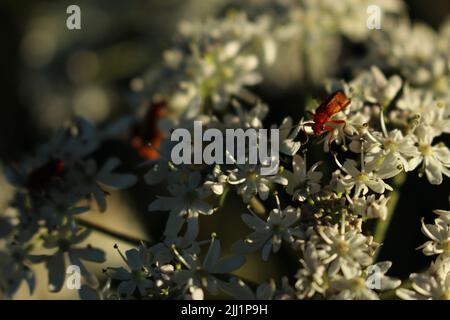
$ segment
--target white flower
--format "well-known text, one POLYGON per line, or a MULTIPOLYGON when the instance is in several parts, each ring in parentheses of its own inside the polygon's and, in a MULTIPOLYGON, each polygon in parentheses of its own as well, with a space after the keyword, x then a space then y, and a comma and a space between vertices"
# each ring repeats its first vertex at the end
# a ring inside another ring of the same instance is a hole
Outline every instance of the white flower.
POLYGON ((432 211, 436 214, 439 215, 439 219, 445 222, 450 225, 450 211, 442 210, 438 210, 440 209, 432 211))
POLYGON ((366 278, 359 276, 355 276, 351 278, 347 279, 339 275, 336 279, 332 280, 330 284, 330 290, 331 292, 335 291, 337 293, 332 293, 330 296, 331 299, 344 300, 379 300, 377 293, 370 289, 366 285, 366 278))
POLYGON ((97 130, 92 123, 83 118, 78 118, 66 128, 57 134, 47 143, 40 147, 37 153, 40 157, 51 155, 56 158, 63 159, 66 163, 66 165, 71 165, 75 162, 92 153, 98 146, 100 142, 97 130))
MULTIPOLYGON (((369 115, 363 112, 357 112, 353 114, 352 114, 347 117, 345 127, 344 125, 343 132, 346 134, 351 136, 352 135, 358 134, 363 137, 368 130, 368 123, 370 119, 369 115)), ((353 100, 352 103, 353 105, 353 100)))
POLYGON ((283 119, 283 120, 279 128, 280 152, 291 156, 295 155, 300 148, 301 142, 294 140, 297 136, 302 126, 300 124, 294 127, 291 117, 287 117, 283 119))
POLYGON ((421 23, 415 23, 411 25, 408 23, 401 23, 394 26, 388 34, 388 42, 379 44, 378 48, 388 48, 388 50, 384 49, 383 55, 387 61, 389 65, 400 68, 403 75, 407 78, 409 82, 419 85, 423 85, 432 81, 440 72, 435 73, 438 71, 437 65, 441 64, 440 60, 442 59, 437 49, 438 38, 436 32, 430 27, 421 23))
POLYGON ((353 202, 350 207, 353 209, 354 213, 366 218, 373 219, 380 219, 385 220, 387 216, 388 212, 387 203, 390 198, 382 195, 377 199, 375 195, 371 195, 366 198, 366 195, 359 198, 353 198, 352 201, 353 202))
POLYGON ((379 296, 373 289, 381 290, 381 291, 394 289, 400 285, 402 281, 386 276, 385 274, 392 265, 388 260, 384 262, 380 262, 367 268, 364 272, 360 271, 357 275, 349 278, 338 276, 331 280, 329 292, 331 293, 331 299, 348 300, 379 300, 379 296), (374 273, 368 273, 371 269, 376 270, 374 273))
POLYGON ((61 290, 64 284, 66 272, 66 260, 68 257, 70 264, 79 266, 82 274, 87 281, 93 285, 97 285, 97 278, 85 266, 82 260, 93 262, 100 263, 105 261, 105 254, 101 249, 94 248, 89 245, 83 248, 74 246, 79 244, 87 238, 90 233, 90 230, 67 225, 62 227, 56 232, 43 236, 44 247, 48 249, 58 249, 50 256, 42 256, 41 261, 46 261, 46 266, 48 269, 48 274, 49 290, 53 292, 57 292, 61 290))
POLYGON ((402 96, 398 100, 396 105, 399 109, 407 111, 413 114, 422 114, 428 108, 432 108, 434 103, 433 93, 430 90, 416 89, 413 88, 408 84, 404 87, 402 96))
POLYGON ((260 167, 256 165, 244 165, 242 166, 238 165, 238 168, 230 172, 228 179, 229 184, 237 186, 237 191, 243 198, 244 202, 248 203, 257 193, 261 200, 265 200, 269 197, 270 188, 273 183, 284 185, 288 185, 288 180, 284 177, 277 175, 260 175, 260 167))
POLYGON ((435 224, 425 224, 422 220, 422 231, 427 237, 432 240, 428 241, 418 248, 423 249, 423 253, 426 255, 445 254, 450 257, 450 224, 446 221, 440 218, 435 219, 435 224))
POLYGON ((249 110, 245 110, 236 100, 233 100, 233 104, 234 110, 236 114, 232 114, 228 113, 224 115, 223 124, 225 128, 237 128, 246 129, 250 128, 259 129, 263 128, 263 120, 266 116, 270 108, 265 104, 258 102, 254 107, 249 110))
POLYGON ((173 144, 169 139, 163 139, 161 143, 160 147, 158 151, 160 155, 159 159, 154 160, 150 160, 145 162, 140 165, 146 167, 150 167, 149 171, 144 175, 144 179, 147 184, 152 185, 157 184, 161 182, 168 177, 170 167, 169 162, 171 151, 173 144))
POLYGON ((313 297, 316 293, 323 294, 324 292, 324 278, 326 269, 324 265, 320 261, 317 251, 312 243, 308 243, 304 252, 304 258, 300 259, 301 267, 297 272, 295 277, 297 278, 295 285, 297 296, 298 299, 302 299, 309 298, 313 297))
POLYGON ((426 272, 418 274, 414 273, 409 276, 412 281, 412 290, 402 288, 397 290, 396 293, 401 299, 408 300, 450 300, 450 260, 439 257, 436 261, 431 264, 430 268, 426 272))
POLYGON ((41 218, 45 219, 46 227, 53 228, 59 225, 62 225, 65 220, 66 219, 85 212, 91 208, 88 206, 75 206, 80 199, 78 195, 72 194, 67 195, 67 194, 56 189, 51 189, 49 195, 49 199, 43 202, 38 209, 41 218))
POLYGON ((215 165, 210 180, 205 181, 204 185, 206 186, 204 187, 210 188, 213 193, 217 195, 221 195, 224 193, 226 186, 228 183, 228 179, 227 175, 222 172, 219 165, 215 165))
POLYGON ((185 300, 204 300, 204 290, 194 285, 190 285, 185 291, 184 296, 183 296, 185 300))
POLYGON ((215 211, 212 205, 203 201, 208 195, 205 188, 200 185, 201 176, 199 172, 193 172, 187 177, 187 182, 169 185, 168 189, 172 196, 170 197, 160 196, 149 205, 148 211, 170 211, 168 220, 166 224, 165 232, 165 236, 170 237, 175 237, 181 229, 186 220, 187 226, 186 237, 194 239, 198 233, 198 217, 200 214, 205 215, 210 215, 215 211))
POLYGON ((279 251, 283 240, 290 244, 294 241, 294 237, 299 237, 303 234, 300 229, 294 225, 300 217, 300 210, 292 207, 286 207, 284 210, 276 209, 271 210, 267 221, 265 221, 255 215, 243 214, 242 219, 244 223, 255 231, 245 239, 237 242, 233 246, 234 251, 242 254, 255 251, 262 248, 262 256, 263 260, 267 260, 271 251, 275 253, 279 251))
POLYGON ((387 79, 379 68, 375 66, 371 66, 370 72, 365 72, 349 83, 349 86, 353 88, 352 94, 362 96, 364 101, 374 103, 379 103, 383 107, 387 107, 391 101, 395 96, 401 87, 402 83, 401 79, 397 74, 387 79))
MULTIPOLYGON (((344 112, 340 112, 333 116, 333 120, 341 120, 345 121, 345 125, 340 124, 336 124, 332 122, 329 122, 326 124, 335 130, 327 131, 323 138, 319 141, 323 143, 323 149, 325 152, 329 152, 331 142, 335 142, 338 144, 342 144, 346 147, 346 139, 348 138, 352 141, 349 146, 351 151, 355 141, 359 141, 361 137, 366 137, 367 134, 370 138, 370 134, 368 128, 368 123, 370 119, 370 116, 359 111, 349 115, 344 114, 344 112)), ((352 100, 351 107, 355 102, 355 100, 352 100)))
MULTIPOLYGON (((318 141, 318 143, 323 143, 323 152, 329 152, 331 143, 334 142, 337 144, 345 144, 346 132, 345 128, 347 123, 347 117, 341 112, 333 116, 333 120, 341 120, 346 122, 345 127, 343 124, 331 122, 327 122, 326 125, 334 129, 330 130, 326 130, 323 138, 318 141)), ((350 125, 349 130, 352 131, 354 126, 350 125)))
MULTIPOLYGON (((292 68, 292 55, 283 55, 281 51, 277 62, 285 73, 293 73, 294 68, 303 77, 303 81, 307 80, 318 83, 326 77, 334 72, 339 65, 337 58, 342 47, 342 35, 357 42, 367 39, 370 33, 366 25, 366 17, 361 13, 366 11, 370 2, 349 0, 337 2, 331 1, 309 1, 300 2, 290 1, 277 1, 277 9, 279 5, 285 10, 276 10, 286 14, 288 22, 279 27, 277 34, 280 39, 290 44, 289 53, 293 51, 296 55, 304 58, 299 61, 295 61, 299 66, 292 68)), ((383 26, 390 20, 389 13, 401 11, 402 3, 398 1, 376 1, 383 13, 383 26)))
POLYGON ((450 150, 442 143, 432 146, 431 144, 434 137, 433 132, 428 131, 424 125, 420 125, 415 129, 415 134, 417 137, 419 154, 413 160, 414 164, 412 166, 416 166, 422 163, 421 171, 425 173, 429 182, 436 185, 441 184, 443 179, 442 175, 450 176, 450 150))
POLYGON ((433 131, 433 136, 437 136, 443 133, 450 133, 450 119, 448 114, 446 114, 446 107, 444 101, 435 99, 432 91, 420 89, 413 89, 409 86, 405 86, 403 94, 397 103, 397 107, 402 110, 408 111, 412 116, 419 115, 420 117, 420 124, 424 125, 429 130, 433 131))
MULTIPOLYGON (((255 85, 261 81, 261 77, 257 70, 259 65, 258 50, 249 50, 249 47, 255 49, 255 45, 260 46, 259 31, 255 31, 260 27, 267 29, 268 25, 254 24, 247 22, 244 15, 238 15, 237 19, 229 18, 221 21, 209 19, 204 23, 183 23, 180 28, 182 41, 190 44, 188 53, 184 54, 177 53, 175 61, 170 58, 170 67, 174 73, 179 72, 178 77, 173 77, 177 82, 174 87, 178 86, 181 90, 171 94, 172 98, 168 105, 179 113, 187 112, 191 117, 202 113, 202 108, 205 103, 209 104, 215 110, 223 111, 230 101, 231 96, 246 96, 245 87, 255 85), (235 21, 244 22, 245 29, 236 29, 235 21)), ((273 42, 265 42, 266 56, 270 61, 275 54, 273 42)))
POLYGON ((450 117, 445 115, 446 110, 443 101, 439 101, 434 104, 434 106, 426 109, 422 116, 422 123, 428 126, 432 130, 437 137, 443 133, 450 133, 450 117))
POLYGON ((145 248, 140 245, 139 250, 135 249, 126 250, 125 257, 115 244, 115 247, 124 261, 128 265, 129 270, 122 267, 111 267, 106 270, 111 272, 110 273, 111 278, 121 281, 117 290, 120 298, 130 298, 137 288, 141 296, 145 296, 148 289, 152 288, 154 285, 153 281, 149 279, 151 275, 149 268, 145 266, 147 262, 145 248))
POLYGON ((185 269, 176 270, 173 276, 173 281, 181 288, 187 288, 192 287, 205 288, 211 294, 216 295, 221 284, 221 281, 215 275, 229 273, 241 267, 245 261, 245 257, 238 255, 233 255, 221 258, 220 259, 221 249, 220 241, 213 236, 207 253, 202 262, 196 254, 185 253, 181 254, 175 249, 175 253, 179 261, 184 265, 185 269))
POLYGON ((32 268, 30 267, 32 262, 36 263, 41 261, 40 256, 34 256, 30 254, 32 247, 23 243, 14 242, 8 241, 5 246, 6 251, 0 250, 0 297, 12 298, 14 294, 24 282, 27 284, 29 293, 33 295, 36 285, 36 275, 32 268))
POLYGON ((360 194, 365 195, 369 189, 377 193, 384 193, 386 189, 392 191, 392 187, 385 183, 383 180, 395 176, 400 170, 396 167, 395 162, 391 159, 383 161, 384 168, 376 169, 377 163, 366 164, 365 168, 361 170, 356 168, 356 161, 349 159, 347 159, 341 168, 347 175, 340 181, 342 185, 340 191, 350 190, 355 186, 354 197, 358 197, 360 194))
POLYGON ((403 136, 400 130, 396 129, 382 134, 378 132, 374 132, 372 136, 377 142, 379 145, 374 144, 368 148, 369 150, 365 159, 378 159, 375 161, 381 161, 385 158, 393 157, 398 160, 398 161, 406 172, 414 170, 417 165, 415 158, 420 154, 415 144, 416 138, 412 135, 403 136))
POLYGON ((77 170, 71 171, 68 178, 76 193, 93 196, 97 202, 101 211, 106 211, 106 205, 105 192, 103 188, 118 190, 127 188, 135 184, 137 180, 136 176, 132 174, 118 173, 113 172, 120 164, 120 160, 116 158, 109 158, 106 162, 99 170, 96 162, 93 158, 88 160, 84 163, 81 163, 81 167, 77 170))
POLYGON ((356 230, 352 229, 345 231, 337 225, 321 227, 318 228, 318 233, 323 241, 324 242, 318 245, 319 254, 324 263, 329 265, 328 270, 328 274, 332 276, 337 274, 341 269, 346 278, 350 278, 357 274, 362 266, 367 266, 372 262, 371 251, 369 244, 372 241, 356 230))
POLYGON ((310 196, 320 191, 321 186, 320 181, 323 175, 321 172, 315 171, 322 162, 318 162, 312 166, 309 170, 307 170, 306 161, 299 155, 294 155, 292 162, 293 171, 284 170, 281 175, 289 181, 286 187, 287 193, 293 196, 293 199, 300 201, 304 201, 310 196))

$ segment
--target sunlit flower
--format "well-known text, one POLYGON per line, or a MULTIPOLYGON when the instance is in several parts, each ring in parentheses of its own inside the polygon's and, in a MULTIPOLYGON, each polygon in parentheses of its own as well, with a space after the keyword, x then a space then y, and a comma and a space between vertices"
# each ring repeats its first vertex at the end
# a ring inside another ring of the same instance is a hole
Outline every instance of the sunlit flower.
POLYGON ((323 175, 320 171, 315 171, 321 163, 319 162, 315 164, 308 170, 304 158, 299 155, 294 155, 292 162, 293 171, 284 170, 282 174, 288 181, 286 192, 291 195, 292 195, 294 200, 304 201, 310 196, 320 191, 321 186, 320 181, 323 175))
POLYGON ((379 103, 383 107, 387 107, 401 87, 402 83, 401 79, 397 74, 387 79, 380 69, 376 66, 372 66, 369 72, 364 72, 348 84, 352 89, 352 95, 361 96, 366 101, 373 103, 379 103))
POLYGON ((368 244, 369 240, 361 233, 354 229, 344 231, 342 227, 340 229, 338 225, 335 225, 331 227, 322 227, 317 230, 324 243, 320 244, 318 248, 320 256, 325 264, 329 264, 328 270, 328 274, 334 275, 340 270, 342 270, 343 274, 348 278, 355 276, 363 266, 367 266, 372 262, 372 258, 370 254, 370 248, 368 244))
POLYGON ((323 294, 325 290, 324 289, 324 285, 325 281, 324 278, 326 269, 320 260, 317 251, 311 243, 308 244, 304 253, 304 258, 300 260, 302 267, 298 271, 296 275, 297 280, 295 284, 295 287, 297 291, 297 298, 301 299, 310 298, 314 296, 317 293, 323 294))
MULTIPOLYGON (((436 218, 434 224, 425 224, 422 220, 422 231, 427 237, 432 240, 428 241, 418 248, 423 249, 423 253, 426 255, 444 254, 450 257, 450 226, 449 221, 444 220, 446 219, 436 218)), ((448 219, 448 215, 444 216, 448 219)))
POLYGON ((385 220, 387 216, 388 212, 387 204, 390 198, 383 195, 379 196, 377 199, 375 195, 369 195, 368 197, 364 196, 357 198, 353 198, 352 201, 351 207, 355 213, 363 217, 371 219, 380 219, 385 220))
POLYGON ((423 125, 416 127, 415 134, 417 137, 419 154, 413 158, 413 167, 422 164, 420 171, 425 173, 426 177, 431 184, 440 185, 443 179, 442 175, 449 177, 450 175, 450 151, 444 144, 440 143, 433 146, 432 143, 434 137, 432 132, 428 131, 423 125))
POLYGON ((377 193, 383 193, 387 190, 393 190, 392 187, 385 183, 383 180, 395 176, 399 171, 395 164, 391 165, 385 165, 386 170, 380 170, 374 171, 376 164, 368 165, 364 169, 359 170, 355 161, 348 158, 344 163, 341 169, 347 174, 342 180, 343 189, 352 189, 354 186, 354 196, 357 197, 361 194, 365 196, 369 189, 377 193))
POLYGON ((417 163, 414 158, 419 155, 419 151, 415 145, 415 141, 414 136, 410 135, 404 137, 400 130, 396 129, 388 132, 386 136, 378 135, 374 134, 375 139, 377 139, 381 146, 384 150, 384 152, 376 148, 372 148, 368 156, 378 159, 391 156, 399 160, 400 163, 406 172, 414 170, 417 163))
POLYGON ((411 274, 410 278, 412 282, 412 290, 401 288, 396 291, 397 295, 402 299, 407 300, 450 300, 450 261, 443 258, 439 258, 431 264, 430 268, 426 272, 418 274, 416 273, 411 274))
POLYGON ((393 264, 389 262, 380 262, 371 266, 367 269, 373 269, 377 271, 368 274, 367 270, 361 271, 356 275, 349 278, 338 276, 330 282, 330 287, 331 299, 346 300, 379 300, 379 297, 375 289, 381 291, 394 289, 400 285, 401 281, 384 275, 393 264))

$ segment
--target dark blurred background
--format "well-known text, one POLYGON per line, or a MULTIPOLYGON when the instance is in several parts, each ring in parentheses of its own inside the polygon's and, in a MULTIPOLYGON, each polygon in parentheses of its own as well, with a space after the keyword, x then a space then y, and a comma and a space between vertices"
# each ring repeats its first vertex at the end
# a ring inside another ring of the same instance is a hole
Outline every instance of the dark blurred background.
MULTIPOLYGON (((130 89, 131 80, 161 63, 163 50, 170 47, 178 22, 182 19, 198 19, 216 13, 225 1, 183 0, 123 1, 100 0, 94 1, 33 1, 1 0, 0 5, 0 109, 0 163, 8 163, 20 160, 66 121, 80 114, 101 125, 125 113, 134 112, 137 102, 130 89), (69 31, 66 27, 66 7, 71 4, 80 5, 82 12, 82 31, 69 31)), ((424 215, 427 222, 433 218, 432 209, 448 209, 450 185, 447 178, 441 186, 433 186, 411 173, 402 187, 394 216, 388 230, 379 258, 393 261, 392 275, 404 278, 412 272, 424 269, 430 260, 414 249, 426 240, 420 231, 420 218, 424 215)), ((123 195, 110 206, 108 222, 114 229, 119 225, 144 238, 157 238, 161 231, 161 223, 166 217, 149 218, 146 209, 155 191, 141 183, 129 194, 123 195), (127 220, 127 214, 133 216, 135 221, 127 225, 117 222, 127 220), (131 203, 131 209, 125 211, 127 201, 131 203)), ((209 218, 208 227, 202 226, 204 238, 215 230, 226 243, 230 243, 248 231, 240 222, 239 215, 245 210, 244 206, 233 205, 226 213, 209 218), (229 218, 230 211, 234 218, 229 218)), ((411 19, 425 22, 437 29, 450 12, 450 2, 446 0, 412 0, 407 2, 411 19)), ((271 106, 283 106, 285 113, 299 119, 299 108, 306 93, 296 87, 275 91, 265 90, 263 84, 253 89, 271 106)), ((251 265, 244 273, 251 279, 260 281, 272 276, 288 273, 293 274, 297 267, 296 258, 282 252, 276 259, 260 268, 262 262, 256 254, 251 265)), ((126 155, 126 147, 114 144, 109 147, 126 155)), ((280 113, 271 112, 268 122, 278 122, 280 113)), ((0 193, 5 193, 8 188, 3 181, 0 193)), ((229 197, 228 203, 240 203, 229 197)), ((110 238, 105 245, 112 243, 110 238)))

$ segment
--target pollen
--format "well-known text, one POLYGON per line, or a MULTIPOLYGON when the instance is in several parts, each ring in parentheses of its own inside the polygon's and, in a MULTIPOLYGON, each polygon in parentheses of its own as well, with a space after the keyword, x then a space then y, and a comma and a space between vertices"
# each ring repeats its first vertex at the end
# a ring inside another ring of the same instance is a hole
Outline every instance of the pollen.
POLYGON ((433 152, 430 144, 422 144, 419 146, 419 150, 423 156, 431 156, 433 152))
POLYGON ((336 244, 336 248, 337 252, 339 255, 343 255, 347 253, 349 251, 349 247, 348 243, 344 240, 339 240, 336 244))
POLYGON ((385 149, 391 150, 392 151, 396 151, 398 148, 398 146, 396 142, 392 139, 386 139, 385 143, 384 144, 385 149))
POLYGON ((357 181, 362 182, 367 182, 369 180, 369 176, 366 174, 368 173, 362 172, 356 177, 357 181))

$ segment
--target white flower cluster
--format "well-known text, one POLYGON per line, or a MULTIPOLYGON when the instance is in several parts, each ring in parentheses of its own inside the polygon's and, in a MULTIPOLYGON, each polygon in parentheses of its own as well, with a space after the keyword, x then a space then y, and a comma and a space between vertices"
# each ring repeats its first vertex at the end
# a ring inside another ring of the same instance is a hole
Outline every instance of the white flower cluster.
POLYGON ((378 35, 374 40, 373 45, 378 48, 380 56, 392 67, 398 68, 404 77, 411 83, 417 86, 424 86, 443 96, 448 96, 450 69, 450 64, 448 53, 450 46, 449 36, 450 25, 448 21, 442 25, 439 31, 437 32, 427 25, 422 23, 411 23, 408 21, 392 21, 392 24, 387 26, 388 30, 382 36, 378 35))
POLYGON ((117 190, 132 186, 138 180, 133 174, 115 172, 120 164, 119 159, 114 157, 108 159, 99 167, 94 155, 105 136, 94 128, 92 124, 83 119, 79 119, 72 124, 55 134, 50 141, 39 148, 34 155, 17 164, 4 168, 10 182, 17 189, 5 222, 13 226, 8 232, 1 235, 7 239, 5 251, 0 252, 0 292, 7 297, 12 296, 24 280, 28 283, 30 294, 34 291, 36 279, 31 264, 45 262, 48 272, 49 291, 59 292, 64 284, 66 272, 66 261, 79 266, 87 283, 97 285, 97 278, 83 265, 82 260, 100 263, 105 261, 104 251, 89 246, 76 246, 90 235, 90 231, 79 224, 78 215, 90 210, 91 199, 95 199, 100 210, 105 212, 108 190, 117 190))
POLYGON ((156 85, 161 94, 167 94, 169 105, 176 116, 183 114, 188 118, 210 112, 207 110, 223 111, 233 96, 245 96, 251 94, 244 88, 261 82, 261 77, 258 67, 260 63, 259 57, 263 57, 266 64, 272 64, 276 55, 276 46, 270 32, 271 24, 270 18, 265 16, 251 23, 244 14, 229 15, 225 20, 209 19, 205 22, 184 22, 180 24, 179 41, 176 47, 164 53, 165 68, 161 75, 165 80, 162 86, 156 85))
POLYGON ((450 300, 450 211, 438 210, 433 211, 439 216, 433 225, 422 223, 422 232, 430 239, 418 249, 422 249, 424 254, 428 256, 438 255, 436 259, 426 271, 418 274, 414 273, 410 275, 412 290, 405 288, 398 289, 397 294, 400 298, 408 300, 450 300))

